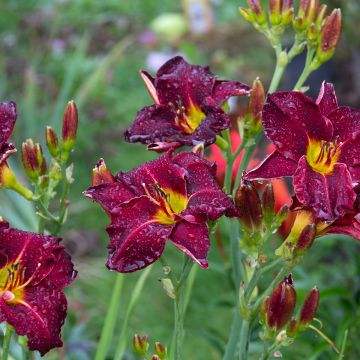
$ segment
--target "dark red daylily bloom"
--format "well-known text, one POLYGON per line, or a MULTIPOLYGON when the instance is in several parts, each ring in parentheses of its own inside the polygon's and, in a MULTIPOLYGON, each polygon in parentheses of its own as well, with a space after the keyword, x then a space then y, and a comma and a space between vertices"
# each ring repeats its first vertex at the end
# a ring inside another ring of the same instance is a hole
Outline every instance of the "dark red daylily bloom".
POLYGON ((28 336, 28 345, 30 350, 37 350, 43 355, 52 348, 62 346, 60 332, 66 316, 67 302, 62 289, 72 283, 76 275, 70 257, 59 243, 60 239, 55 237, 32 233, 10 228, 8 223, 0 220, 0 322, 5 321, 14 327, 17 334, 28 336))
POLYGON ((121 272, 132 272, 145 267, 157 260, 163 252, 165 244, 168 239, 182 251, 203 267, 207 267, 207 255, 209 248, 209 234, 206 222, 215 220, 224 214, 231 216, 236 214, 234 206, 225 193, 221 191, 214 178, 216 169, 216 165, 191 152, 184 152, 175 156, 170 151, 159 158, 146 163, 126 173, 120 172, 116 177, 115 182, 103 183, 88 189, 84 194, 100 204, 110 216, 111 223, 107 230, 110 238, 107 268, 121 272))
POLYGON ((5 161, 10 154, 16 152, 15 146, 11 143, 7 143, 7 141, 10 136, 15 124, 17 116, 16 109, 16 104, 13 102, 1 102, 0 105, 0 164, 5 161))
POLYGON ((141 75, 155 104, 144 108, 139 111, 134 122, 127 130, 125 134, 125 139, 130 142, 140 142, 150 145, 149 150, 166 151, 169 147, 170 142, 173 149, 181 145, 195 145, 200 142, 206 145, 213 143, 218 133, 228 128, 230 124, 229 116, 221 109, 221 105, 231 96, 247 94, 249 90, 248 86, 236 81, 217 80, 207 67, 197 66, 188 64, 182 57, 177 56, 165 63, 158 71, 155 78, 142 70, 141 75))
POLYGON ((279 92, 269 95, 263 111, 263 125, 266 136, 276 145, 276 150, 270 155, 256 168, 245 175, 246 179, 264 179, 288 176, 293 176, 294 189, 297 198, 302 205, 313 210, 318 220, 332 221, 343 218, 345 214, 352 210, 356 195, 352 188, 354 184, 360 182, 360 110, 348 107, 338 106, 333 84, 323 82, 319 96, 316 102, 299 92, 279 92))

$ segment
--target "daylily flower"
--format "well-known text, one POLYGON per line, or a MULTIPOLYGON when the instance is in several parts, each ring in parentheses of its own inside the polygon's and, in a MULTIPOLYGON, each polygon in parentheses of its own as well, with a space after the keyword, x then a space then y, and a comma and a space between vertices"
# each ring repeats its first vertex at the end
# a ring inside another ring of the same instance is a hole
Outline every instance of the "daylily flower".
POLYGON ((107 230, 110 238, 107 268, 121 272, 131 272, 144 268, 158 259, 161 255, 168 239, 178 248, 204 268, 208 267, 207 256, 210 244, 207 221, 214 221, 224 214, 231 216, 236 214, 235 207, 225 193, 221 191, 214 178, 216 170, 216 165, 191 152, 184 152, 175 156, 170 151, 159 158, 146 163, 126 173, 119 172, 114 180, 91 187, 84 194, 100 204, 111 218, 111 223, 107 230))
POLYGON ((276 150, 270 155, 257 167, 246 174, 245 179, 265 179, 292 176, 296 197, 303 206, 313 210, 317 219, 321 221, 332 221, 343 218, 346 213, 352 211, 356 195, 352 187, 356 183, 360 182, 360 110, 347 107, 339 107, 332 84, 323 82, 319 96, 316 102, 299 92, 278 92, 269 95, 263 111, 263 125, 266 136, 276 145, 276 150))
POLYGON ((16 109, 16 104, 13 102, 1 102, 0 105, 0 164, 4 162, 8 157, 12 153, 16 152, 15 146, 11 143, 7 143, 7 141, 10 136, 15 124, 17 116, 16 109))
POLYGON ((125 134, 125 139, 130 142, 141 142, 149 145, 149 150, 166 151, 169 147, 174 148, 184 145, 193 146, 200 142, 208 145, 214 142, 217 134, 229 127, 230 119, 221 107, 229 97, 249 93, 249 87, 239 82, 233 81, 217 80, 207 67, 197 66, 188 64, 182 57, 177 56, 167 62, 159 69, 155 78, 143 70, 141 75, 150 94, 155 104, 144 108, 139 111, 134 122, 127 130, 125 134))
POLYGON ((72 283, 76 275, 70 257, 59 243, 59 238, 19 230, 10 228, 8 222, 1 220, 0 225, 0 322, 5 321, 14 327, 17 334, 28 336, 28 346, 30 350, 37 350, 43 355, 53 348, 62 346, 60 331, 66 317, 67 301, 62 289, 72 283))

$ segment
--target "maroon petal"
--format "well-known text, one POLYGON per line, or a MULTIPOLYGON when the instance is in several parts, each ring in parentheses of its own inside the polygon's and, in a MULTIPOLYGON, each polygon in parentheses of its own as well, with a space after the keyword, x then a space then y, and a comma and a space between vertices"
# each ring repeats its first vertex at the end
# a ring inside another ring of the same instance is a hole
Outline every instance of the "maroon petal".
POLYGON ((343 224, 337 222, 337 221, 327 228, 325 230, 323 234, 342 234, 347 235, 353 237, 358 240, 360 240, 360 218, 358 221, 356 220, 351 224, 347 225, 343 225, 343 224))
POLYGON ((345 141, 355 133, 360 132, 360 110, 354 108, 348 107, 340 107, 332 111, 328 116, 329 120, 332 122, 334 130, 333 138, 339 141, 345 141))
POLYGON ((351 175, 352 181, 355 183, 360 183, 360 166, 357 166, 353 167, 348 167, 348 169, 351 175))
POLYGON ((126 131, 124 136, 127 142, 139 142, 149 144, 163 141, 172 142, 177 141, 181 133, 175 122, 175 114, 168 106, 162 105, 154 105, 145 107, 137 113, 136 117, 133 123, 126 131))
POLYGON ((331 111, 335 110, 338 106, 337 99, 334 88, 333 84, 324 81, 322 84, 318 97, 316 101, 322 114, 322 115, 327 116, 331 111))
POLYGON ((347 164, 349 166, 356 166, 360 165, 360 131, 357 133, 353 134, 341 145, 340 150, 340 155, 338 161, 339 162, 347 164))
POLYGON ((294 178, 294 188, 297 198, 303 205, 312 209, 319 220, 332 221, 342 217, 347 211, 352 209, 356 196, 352 188, 352 182, 350 174, 345 164, 339 163, 335 164, 332 173, 325 175, 314 171, 307 163, 305 156, 300 159, 294 178))
POLYGON ((0 152, 10 136, 16 121, 17 115, 15 102, 9 101, 11 102, 4 102, 0 103, 0 152))
POLYGON ((153 192, 153 187, 156 183, 164 190, 168 189, 184 196, 187 196, 185 176, 186 171, 177 165, 176 164, 173 159, 173 155, 171 151, 154 160, 147 162, 132 170, 126 173, 120 173, 117 175, 119 179, 133 191, 135 195, 145 195, 147 190, 151 195, 153 192))
POLYGON ((282 177, 291 176, 295 173, 297 166, 297 162, 291 159, 286 158, 278 151, 276 150, 271 154, 260 164, 256 167, 245 174, 244 177, 246 179, 268 179, 282 177))
POLYGON ((171 240, 175 246, 179 247, 178 248, 204 268, 208 268, 207 255, 209 250, 210 244, 208 229, 206 223, 198 224, 194 224, 186 222, 179 222, 175 227, 171 235, 171 240))
POLYGON ((145 195, 138 198, 134 198, 128 202, 111 211, 111 224, 107 229, 111 240, 108 247, 110 249, 108 258, 107 267, 112 270, 116 270, 120 272, 132 272, 143 268, 149 265, 158 259, 162 253, 166 242, 170 235, 174 225, 163 225, 154 220, 155 215, 158 207, 149 200, 145 195))
POLYGON ((216 80, 213 89, 212 94, 212 98, 217 105, 222 105, 229 97, 233 96, 237 96, 241 95, 248 94, 250 89, 248 85, 235 81, 220 80, 216 80))
POLYGON ((125 185, 120 182, 111 183, 101 184, 97 186, 91 187, 84 192, 83 194, 88 197, 100 204, 105 211, 109 212, 115 207, 124 202, 129 200, 134 197, 134 193, 125 185))
POLYGON ((158 71, 155 81, 155 85, 160 103, 166 105, 170 103, 176 105, 181 104, 187 108, 191 102, 200 106, 204 99, 212 94, 212 90, 215 82, 215 76, 210 72, 208 67, 197 66, 189 64, 181 57, 177 56, 165 63, 158 71))
POLYGON ((60 291, 55 288, 42 285, 34 287, 27 287, 24 300, 20 303, 12 304, 7 304, 4 300, 0 299, 0 304, 1 312, 4 316, 7 322, 14 327, 17 334, 27 336, 28 338, 28 346, 30 350, 38 350, 42 356, 54 347, 62 347, 62 342, 60 336, 60 332, 66 316, 67 304, 65 295, 60 291))
POLYGON ((289 91, 291 92, 279 92, 269 95, 263 111, 263 124, 265 133, 270 140, 274 143, 283 156, 297 161, 301 156, 305 154, 309 138, 329 141, 332 137, 332 125, 326 118, 322 116, 318 107, 312 100, 300 92, 289 91))

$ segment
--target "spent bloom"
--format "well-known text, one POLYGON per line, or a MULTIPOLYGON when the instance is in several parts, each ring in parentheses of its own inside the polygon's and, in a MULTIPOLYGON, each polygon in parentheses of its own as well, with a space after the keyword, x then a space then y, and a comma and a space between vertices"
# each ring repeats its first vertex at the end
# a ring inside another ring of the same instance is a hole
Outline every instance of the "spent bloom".
POLYGON ((249 92, 248 86, 236 81, 217 80, 207 67, 197 66, 189 64, 181 57, 177 56, 166 62, 158 71, 155 78, 143 70, 141 75, 155 104, 145 107, 138 112, 135 120, 125 133, 125 139, 130 142, 140 142, 148 144, 148 148, 159 152, 185 145, 193 146, 201 142, 208 145, 214 142, 217 134, 229 127, 230 123, 229 117, 221 107, 230 96, 243 95, 249 92))
POLYGON ((7 142, 12 132, 17 118, 16 105, 15 103, 10 101, 11 102, 1 102, 0 105, 0 164, 4 162, 10 154, 16 151, 16 150, 13 144, 7 142))
POLYGON ((175 156, 170 151, 159 158, 146 163, 126 173, 119 172, 115 178, 107 183, 98 181, 98 176, 94 177, 96 185, 88 189, 84 194, 100 204, 110 217, 111 223, 107 230, 110 238, 107 268, 121 272, 129 272, 138 270, 151 264, 161 256, 168 238, 173 244, 203 267, 207 267, 207 255, 209 248, 209 232, 206 222, 215 220, 224 214, 231 216, 237 214, 234 205, 216 183, 215 177, 216 165, 191 152, 184 152, 175 156))
POLYGON ((353 186, 360 181, 360 110, 338 105, 334 89, 332 84, 324 82, 316 102, 299 92, 278 92, 269 95, 263 111, 263 125, 266 136, 276 145, 276 150, 271 154, 257 167, 246 174, 245 179, 267 179, 288 176, 292 176, 294 188, 297 199, 302 206, 312 210, 319 221, 332 221, 340 219, 353 210, 356 195, 353 186))
POLYGON ((52 348, 62 346, 60 332, 66 316, 67 301, 62 289, 72 283, 76 275, 70 257, 65 251, 63 246, 59 245, 60 239, 55 237, 23 231, 11 228, 7 222, 0 220, 0 297, 1 321, 5 321, 14 327, 18 335, 27 335, 29 350, 37 350, 43 355, 52 348))

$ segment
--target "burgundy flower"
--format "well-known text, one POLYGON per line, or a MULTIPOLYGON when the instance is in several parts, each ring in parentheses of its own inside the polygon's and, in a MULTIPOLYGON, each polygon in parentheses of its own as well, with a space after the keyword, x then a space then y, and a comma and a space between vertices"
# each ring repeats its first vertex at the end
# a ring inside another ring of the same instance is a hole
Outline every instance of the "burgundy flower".
POLYGON ((110 242, 108 246, 110 250, 107 265, 109 269, 125 272, 135 271, 145 267, 157 260, 163 252, 165 244, 168 239, 182 251, 203 267, 207 267, 207 255, 209 248, 209 235, 206 221, 214 221, 225 213, 230 216, 235 215, 235 210, 234 206, 225 193, 221 191, 214 178, 216 169, 216 165, 191 152, 184 152, 174 156, 171 151, 157 159, 146 163, 126 173, 120 172, 116 177, 115 182, 110 182, 91 187, 84 194, 100 204, 110 216, 111 223, 107 230, 110 237, 110 242))
POLYGON ((294 189, 297 198, 302 205, 313 210, 318 220, 332 221, 343 218, 346 213, 352 211, 356 195, 352 187, 356 183, 360 183, 360 110, 347 107, 339 107, 332 84, 323 82, 319 96, 316 102, 299 92, 279 92, 269 95, 263 111, 263 123, 265 134, 276 145, 276 150, 257 167, 246 174, 245 179, 264 179, 288 176, 293 176, 294 189))
POLYGON ((62 346, 60 331, 66 317, 67 301, 62 289, 72 283, 76 275, 70 257, 64 250, 63 246, 59 245, 59 238, 17 230, 9 227, 7 222, 1 220, 0 225, 0 322, 5 321, 14 327, 17 334, 28 336, 28 345, 30 350, 37 350, 43 355, 52 348, 62 346))
POLYGON ((10 136, 15 124, 17 116, 16 109, 16 104, 13 102, 1 102, 0 105, 0 164, 7 159, 10 154, 17 151, 12 143, 7 143, 7 141, 10 136))
POLYGON ((150 150, 165 151, 167 146, 161 146, 163 142, 170 143, 173 148, 183 145, 194 145, 202 141, 207 145, 213 143, 217 134, 229 127, 230 121, 226 113, 221 109, 221 105, 231 96, 247 94, 250 87, 239 82, 219 80, 211 73, 208 67, 197 66, 188 64, 182 57, 177 56, 167 62, 159 69, 155 78, 142 70, 141 75, 150 94, 154 101, 154 105, 146 107, 139 111, 134 122, 125 133, 125 139, 130 142, 141 142, 145 144, 158 144, 150 146, 150 150))

